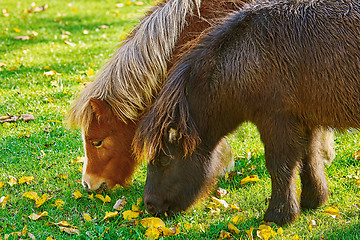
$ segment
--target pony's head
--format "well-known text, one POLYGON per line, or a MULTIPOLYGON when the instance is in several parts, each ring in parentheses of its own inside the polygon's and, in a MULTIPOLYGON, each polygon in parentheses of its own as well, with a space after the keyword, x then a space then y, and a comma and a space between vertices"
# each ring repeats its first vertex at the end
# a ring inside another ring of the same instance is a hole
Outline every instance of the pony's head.
POLYGON ((188 72, 186 65, 182 65, 171 76, 160 93, 153 105, 144 116, 139 125, 133 141, 134 151, 138 158, 144 159, 144 157, 148 160, 147 171, 147 177, 144 192, 144 202, 149 213, 154 214, 161 214, 166 213, 170 215, 188 208, 212 186, 224 165, 228 165, 231 159, 231 150, 224 139, 219 143, 215 143, 210 146, 201 142, 197 129, 197 125, 193 120, 186 95, 186 81, 188 72))
POLYGON ((165 141, 163 147, 147 165, 147 177, 144 192, 144 201, 148 212, 153 215, 160 214, 165 214, 171 216, 188 208, 200 198, 206 195, 210 189, 214 186, 216 179, 223 170, 233 166, 233 161, 231 148, 224 139, 218 144, 214 151, 210 152, 199 149, 195 149, 191 155, 185 155, 181 146, 178 132, 174 129, 170 128, 165 141))
POLYGON ((89 191, 94 191, 100 189, 112 189, 117 183, 125 187, 130 179, 136 165, 136 162, 132 155, 131 144, 135 131, 135 123, 129 120, 127 123, 115 116, 112 109, 109 104, 105 101, 93 98, 90 98, 82 111, 76 109, 79 105, 74 105, 70 112, 70 120, 75 121, 76 113, 80 112, 83 114, 77 117, 82 120, 81 122, 84 148, 85 152, 85 159, 83 167, 82 183, 85 189, 89 191))

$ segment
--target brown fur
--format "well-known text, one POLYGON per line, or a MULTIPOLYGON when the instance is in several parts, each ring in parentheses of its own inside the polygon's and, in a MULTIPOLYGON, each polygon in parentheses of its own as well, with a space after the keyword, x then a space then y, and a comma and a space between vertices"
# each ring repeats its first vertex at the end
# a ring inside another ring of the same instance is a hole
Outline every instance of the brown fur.
POLYGON ((83 130, 84 146, 87 158, 83 175, 83 184, 89 190, 94 190, 106 183, 108 188, 118 184, 125 185, 132 175, 137 163, 130 153, 131 145, 138 119, 143 111, 151 102, 163 84, 168 67, 177 61, 179 54, 186 49, 186 43, 196 38, 207 28, 219 23, 222 18, 242 5, 242 0, 203 0, 200 7, 199 0, 173 0, 160 3, 153 9, 146 16, 132 32, 126 41, 121 45, 107 65, 101 70, 93 83, 86 87, 72 106, 69 112, 68 121, 71 125, 81 126, 83 130), (94 106, 94 102, 102 108, 106 109, 106 117, 96 113, 94 106), (93 146, 88 139, 103 140, 104 145, 97 147, 93 146))
POLYGON ((145 187, 144 200, 157 195, 157 203, 149 202, 160 211, 175 212, 186 209, 186 205, 178 201, 179 194, 167 194, 168 188, 173 188, 191 204, 196 198, 196 191, 200 192, 206 181, 205 173, 212 161, 211 154, 221 138, 233 130, 243 121, 250 121, 256 124, 260 133, 265 149, 266 166, 272 179, 272 195, 264 219, 282 225, 289 223, 296 219, 300 212, 300 208, 316 208, 327 200, 329 193, 325 179, 323 151, 328 138, 323 136, 323 131, 327 131, 327 127, 342 129, 360 127, 360 103, 359 99, 360 73, 360 5, 357 1, 305 0, 286 1, 282 0, 269 1, 263 0, 246 6, 222 25, 203 38, 195 48, 181 59, 172 72, 158 97, 143 119, 137 131, 134 141, 134 147, 139 157, 144 153, 155 160, 148 163, 153 165, 145 187), (302 192, 300 205, 296 200, 295 185, 296 170, 300 170, 302 184, 302 192), (169 162, 166 167, 157 165, 160 158, 169 162), (148 192, 148 187, 155 182, 157 187, 148 192), (176 129, 171 136, 168 129, 176 129))

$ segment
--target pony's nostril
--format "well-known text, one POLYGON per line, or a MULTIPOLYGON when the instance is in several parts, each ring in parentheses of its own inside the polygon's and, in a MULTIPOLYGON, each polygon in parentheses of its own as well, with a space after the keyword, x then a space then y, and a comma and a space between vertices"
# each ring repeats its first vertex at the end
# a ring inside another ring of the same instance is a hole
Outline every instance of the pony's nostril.
POLYGON ((85 190, 88 191, 90 190, 89 187, 88 183, 85 181, 82 182, 82 183, 85 190))
POLYGON ((106 182, 104 182, 100 185, 99 189, 103 189, 101 190, 106 191, 107 187, 107 186, 106 182))
POLYGON ((157 213, 156 210, 155 206, 151 203, 146 203, 146 208, 149 213, 149 214, 154 215, 157 213))

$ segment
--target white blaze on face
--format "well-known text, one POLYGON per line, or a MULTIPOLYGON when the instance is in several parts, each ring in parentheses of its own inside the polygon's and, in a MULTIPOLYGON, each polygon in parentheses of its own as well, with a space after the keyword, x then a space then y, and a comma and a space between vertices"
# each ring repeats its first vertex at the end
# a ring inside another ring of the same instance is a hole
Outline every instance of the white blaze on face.
POLYGON ((84 183, 84 176, 86 172, 87 166, 88 161, 86 151, 86 146, 85 135, 84 130, 82 130, 82 134, 83 146, 85 154, 83 165, 82 179, 82 183, 84 183))

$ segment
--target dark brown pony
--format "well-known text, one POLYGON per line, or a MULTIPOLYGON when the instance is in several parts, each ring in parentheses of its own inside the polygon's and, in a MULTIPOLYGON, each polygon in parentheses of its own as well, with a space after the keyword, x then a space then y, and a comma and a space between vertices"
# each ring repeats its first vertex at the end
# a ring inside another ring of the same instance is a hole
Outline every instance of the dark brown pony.
POLYGON ((146 17, 138 24, 128 38, 122 44, 114 54, 113 58, 107 63, 98 75, 93 83, 86 88, 72 106, 69 112, 68 121, 72 126, 81 126, 86 159, 84 164, 82 181, 86 190, 96 190, 104 187, 111 188, 116 184, 126 185, 135 169, 137 163, 132 156, 131 145, 139 117, 157 94, 164 81, 168 68, 177 61, 178 54, 186 48, 186 44, 200 35, 202 31, 214 25, 231 12, 243 5, 242 0, 171 0, 162 2, 148 13, 146 17))
POLYGON ((359 1, 305 0, 284 1, 280 0, 269 1, 265 0, 246 5, 243 9, 229 18, 226 22, 204 37, 194 49, 182 58, 173 70, 157 99, 142 120, 134 139, 134 147, 138 156, 145 154, 149 157, 147 181, 145 186, 144 199, 147 208, 153 213, 165 213, 171 214, 185 209, 192 204, 207 182, 207 173, 214 160, 212 152, 220 139, 235 129, 242 122, 251 121, 258 127, 265 150, 266 165, 272 180, 272 193, 268 208, 264 217, 265 221, 283 225, 294 221, 300 213, 300 207, 304 209, 315 208, 325 203, 329 195, 324 170, 324 161, 321 151, 322 141, 321 126, 342 129, 353 127, 360 128, 360 5, 359 1), (295 179, 298 169, 300 173, 302 190, 300 204, 296 199, 296 188, 295 179))

